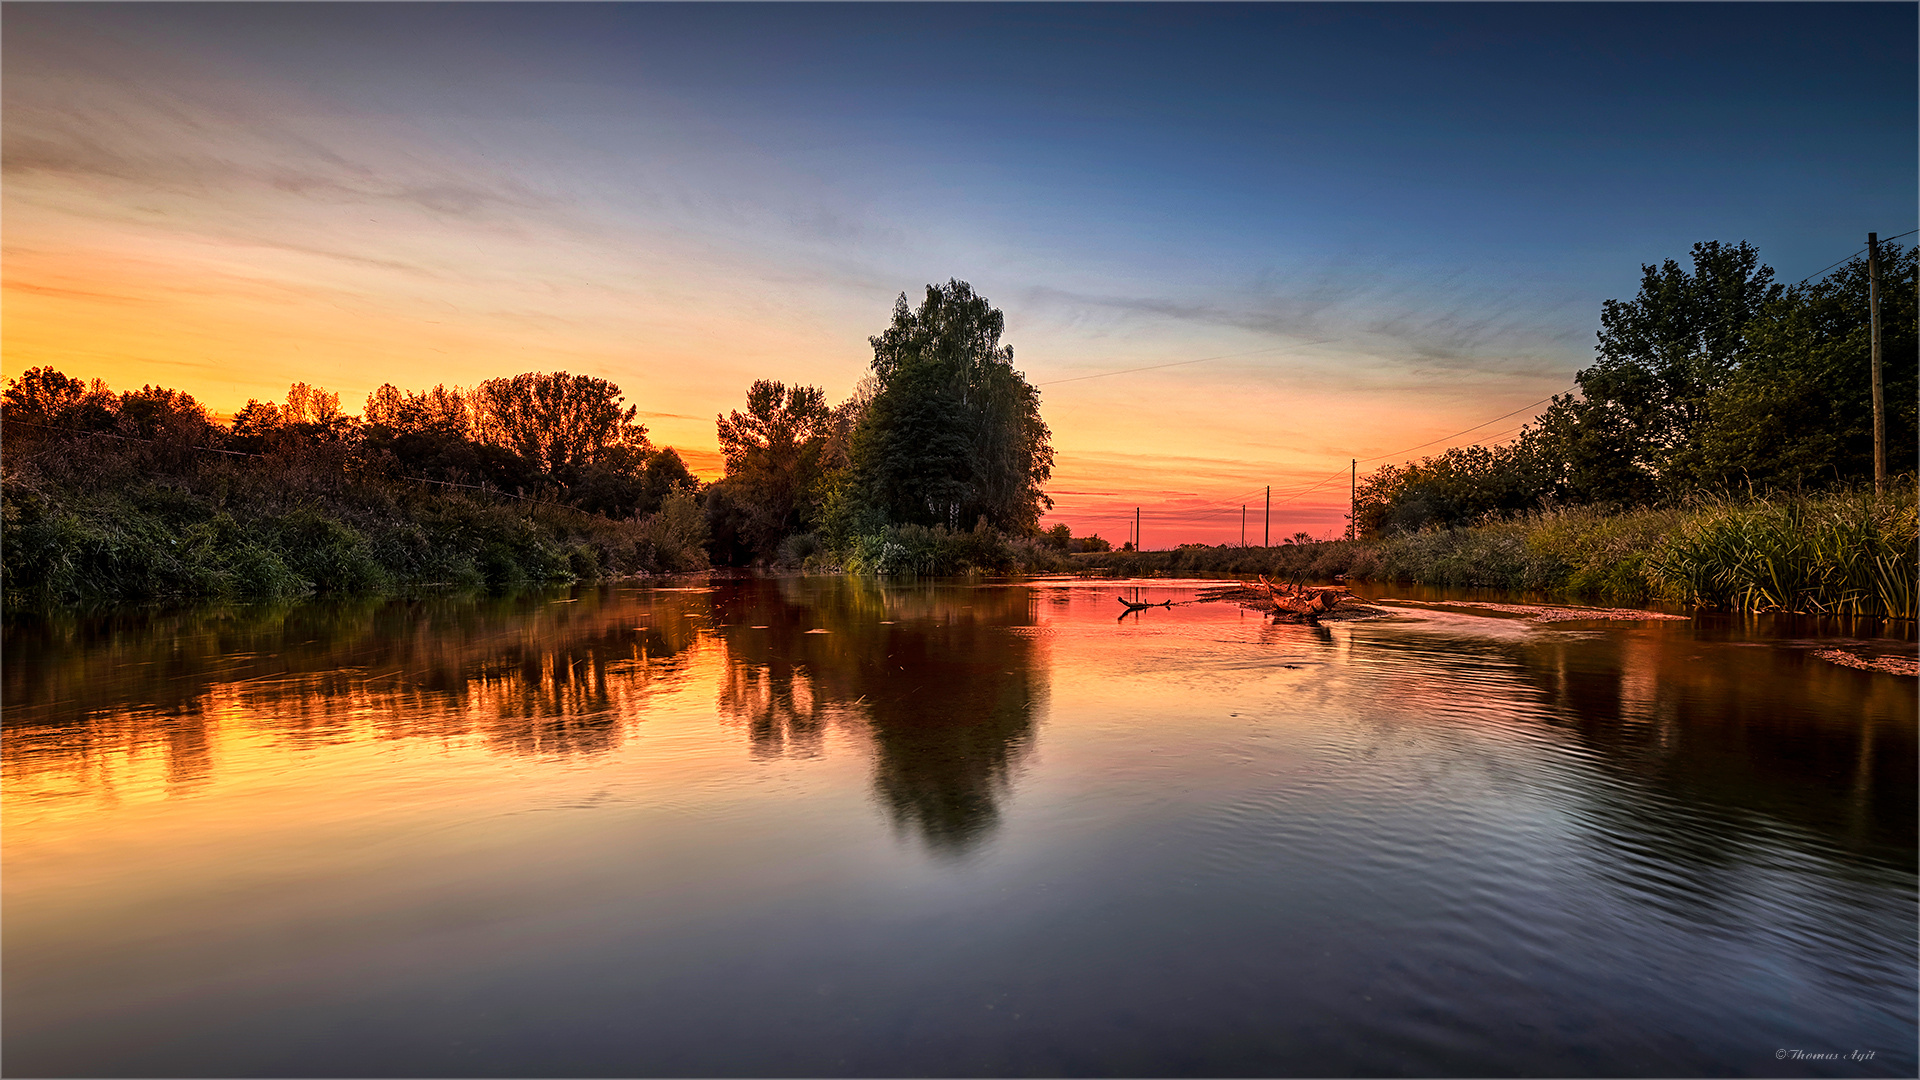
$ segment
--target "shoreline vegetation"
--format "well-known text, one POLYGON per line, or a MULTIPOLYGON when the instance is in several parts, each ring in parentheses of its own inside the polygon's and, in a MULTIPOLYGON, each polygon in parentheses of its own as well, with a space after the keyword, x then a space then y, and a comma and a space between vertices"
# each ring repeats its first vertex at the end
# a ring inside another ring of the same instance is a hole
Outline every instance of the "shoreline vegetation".
POLYGON ((1623 512, 1584 508, 1545 511, 1512 520, 1363 539, 1292 543, 1269 548, 1189 545, 1170 551, 1125 551, 1072 557, 1074 569, 1130 577, 1266 576, 1277 579, 1481 587, 1571 600, 1623 604, 1667 603, 1720 610, 1916 618, 1916 578, 1920 578, 1920 502, 1909 482, 1883 497, 1869 490, 1742 500, 1703 498, 1692 506, 1623 512))
POLYGON ((1858 258, 1816 283, 1780 288, 1749 245, 1700 244, 1690 273, 1671 261, 1646 268, 1639 298, 1604 306, 1598 363, 1511 442, 1382 467, 1360 481, 1350 540, 1295 539, 1267 548, 1196 544, 1145 553, 1058 525, 1041 530, 1054 457, 1037 390, 1013 366, 1002 314, 961 280, 929 286, 918 308, 901 295, 854 395, 831 407, 820 389, 761 379, 746 392, 746 409, 716 418, 726 476, 701 485, 673 449, 654 447, 617 385, 593 377, 541 372, 419 392, 382 385, 357 417, 341 411, 337 394, 295 382, 282 402, 251 401, 226 423, 179 390, 149 386, 122 392, 42 367, 10 380, 0 402, 0 581, 8 608, 199 599, 269 600, 447 587, 500 590, 741 566, 872 575, 1085 573, 1138 577, 1268 576, 1280 582, 1354 581, 1485 587, 1585 601, 1915 619, 1920 537, 1916 508, 1915 248, 1885 248, 1883 293, 1889 482, 1877 485, 1865 363, 1867 270, 1858 258))

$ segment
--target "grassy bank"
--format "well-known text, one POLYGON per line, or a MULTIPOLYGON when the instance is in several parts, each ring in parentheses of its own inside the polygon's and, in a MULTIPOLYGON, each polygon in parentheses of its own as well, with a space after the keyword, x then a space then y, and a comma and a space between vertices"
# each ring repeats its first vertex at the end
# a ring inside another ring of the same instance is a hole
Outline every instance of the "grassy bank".
POLYGON ((644 519, 619 521, 554 504, 422 484, 400 478, 352 475, 331 465, 290 459, 198 456, 152 468, 114 445, 96 446, 77 440, 10 464, 0 494, 0 568, 7 603, 114 603, 179 598, 276 599, 438 585, 496 588, 703 568, 706 519, 692 495, 673 495, 659 513, 644 519))
POLYGON ((1742 501, 1711 500, 1684 509, 1660 509, 1611 514, 1589 509, 1559 510, 1477 527, 1440 529, 1357 542, 1336 541, 1265 548, 1190 545, 1171 551, 1072 555, 1074 566, 1128 576, 1266 575, 1275 578, 1326 581, 1342 574, 1355 581, 1486 587, 1541 592, 1576 599, 1630 604, 1657 600, 1742 611, 1791 611, 1915 618, 1915 576, 1920 576, 1915 495, 1911 484, 1884 498, 1858 493, 1742 501))
POLYGON ((829 573, 843 572, 863 576, 964 576, 976 574, 1019 574, 1071 572, 1079 568, 1065 551, 1041 538, 1009 535, 991 527, 958 530, 909 524, 886 527, 874 532, 843 537, 835 544, 813 532, 786 538, 769 564, 773 568, 829 573))

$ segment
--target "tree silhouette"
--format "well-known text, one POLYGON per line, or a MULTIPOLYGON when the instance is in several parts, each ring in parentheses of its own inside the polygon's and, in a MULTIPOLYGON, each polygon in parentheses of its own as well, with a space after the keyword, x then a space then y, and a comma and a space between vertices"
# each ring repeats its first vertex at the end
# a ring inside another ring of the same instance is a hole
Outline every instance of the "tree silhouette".
POLYGON ((834 433, 834 415, 820 389, 808 386, 787 387, 778 381, 756 380, 747 393, 747 412, 734 411, 718 420, 718 438, 726 463, 726 480, 736 501, 747 511, 741 527, 750 546, 763 556, 771 553, 780 540, 804 526, 834 433))
POLYGON ((877 390, 854 432, 851 463, 866 500, 893 522, 960 528, 982 518, 996 527, 1027 531, 1051 503, 1040 488, 1051 473, 1050 434, 1040 415, 1038 393, 1012 365, 1013 347, 999 344, 1005 317, 966 283, 952 279, 944 286, 929 285, 921 307, 909 309, 904 293, 897 299, 890 328, 870 340, 877 390))
POLYGON ((622 391, 612 382, 587 376, 556 373, 531 373, 486 381, 473 391, 475 425, 481 438, 515 453, 563 484, 570 482, 573 472, 599 462, 618 449, 648 450, 645 427, 633 422, 636 407, 624 406, 622 391))

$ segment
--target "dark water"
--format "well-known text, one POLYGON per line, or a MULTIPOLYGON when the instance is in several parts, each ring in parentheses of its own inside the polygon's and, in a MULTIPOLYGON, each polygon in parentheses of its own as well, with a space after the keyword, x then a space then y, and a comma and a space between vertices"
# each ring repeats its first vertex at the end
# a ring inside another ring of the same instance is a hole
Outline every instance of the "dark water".
MULTIPOLYGON (((1746 620, 1538 625, 1510 618, 1416 609, 1379 622, 1277 627, 1232 606, 1195 603, 1116 620, 1113 583, 886 585, 791 578, 492 599, 455 598, 11 622, 4 640, 4 1070, 11 1075, 1004 1075, 1913 1075, 1916 1070, 1916 680, 1838 667, 1810 654, 1835 628, 1746 620)), ((1192 583, 1159 583, 1147 598, 1191 598, 1192 583)))

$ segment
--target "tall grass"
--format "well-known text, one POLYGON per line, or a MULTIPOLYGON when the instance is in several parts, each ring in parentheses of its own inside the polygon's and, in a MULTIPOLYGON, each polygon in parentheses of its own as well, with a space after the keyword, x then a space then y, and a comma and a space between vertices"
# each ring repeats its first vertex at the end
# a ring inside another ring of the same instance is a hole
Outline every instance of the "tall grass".
POLYGON ((1497 588, 1620 603, 1660 600, 1717 608, 1915 618, 1920 532, 1914 488, 1882 498, 1863 492, 1748 500, 1705 500, 1691 507, 1611 512, 1586 507, 1553 510, 1510 521, 1424 531, 1358 542, 1334 541, 1268 548, 1192 545, 1163 552, 1121 552, 1073 556, 1079 566, 1129 576, 1230 574, 1326 581, 1343 574, 1351 580, 1497 588))
POLYGON ((1701 506, 1659 544, 1647 558, 1647 575, 1654 588, 1665 597, 1694 605, 1761 612, 1771 611, 1915 618, 1916 577, 1920 575, 1920 520, 1911 488, 1883 498, 1864 491, 1817 498, 1790 497, 1741 503, 1722 501, 1701 506))

